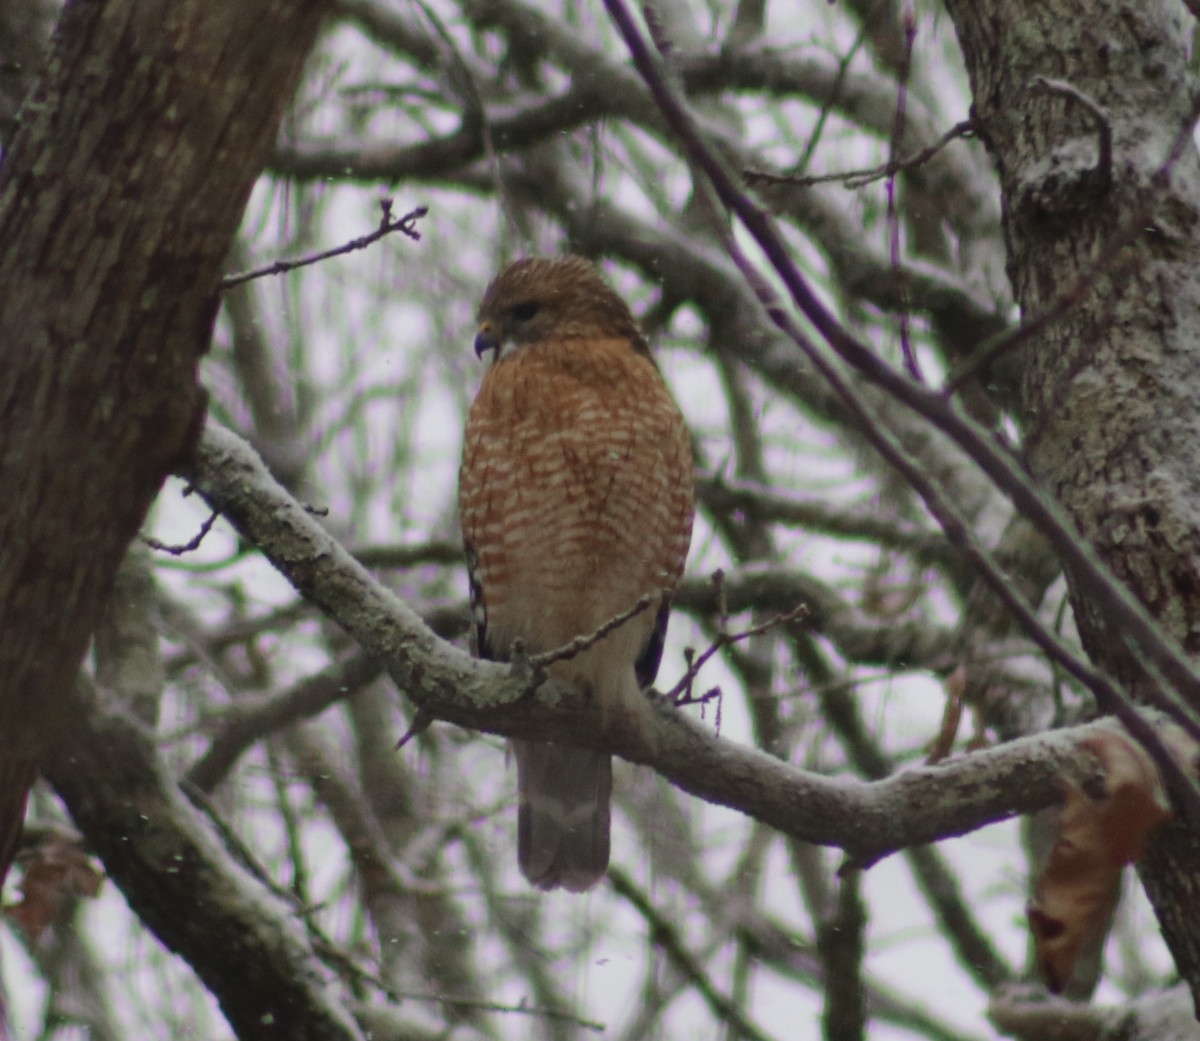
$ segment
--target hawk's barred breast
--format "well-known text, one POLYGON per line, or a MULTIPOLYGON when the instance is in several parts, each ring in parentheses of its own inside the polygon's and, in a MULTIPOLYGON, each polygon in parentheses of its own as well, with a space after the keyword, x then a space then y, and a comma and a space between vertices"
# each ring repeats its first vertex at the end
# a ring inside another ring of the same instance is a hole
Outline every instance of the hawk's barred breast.
MULTIPOLYGON (((653 363, 622 340, 598 340, 583 345, 569 341, 530 344, 502 357, 487 373, 468 419, 460 495, 464 536, 473 550, 476 579, 482 589, 488 636, 494 654, 504 657, 513 638, 521 637, 530 651, 553 650, 631 608, 641 596, 671 590, 681 573, 690 540, 692 512, 692 461, 684 421, 653 363)), ((653 611, 632 623, 642 630, 653 623, 653 611)))

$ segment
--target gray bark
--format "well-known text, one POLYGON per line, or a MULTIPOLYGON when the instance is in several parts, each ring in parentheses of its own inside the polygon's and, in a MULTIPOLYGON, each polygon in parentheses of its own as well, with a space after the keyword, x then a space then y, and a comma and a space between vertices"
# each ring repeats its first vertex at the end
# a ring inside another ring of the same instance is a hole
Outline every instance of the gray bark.
MULTIPOLYGON (((1185 9, 1177 3, 1092 0, 1083 11, 1077 3, 948 0, 970 74, 979 127, 1000 172, 1010 280, 1025 317, 1040 313, 1077 285, 1086 287, 1076 307, 1023 347, 1025 445, 1030 469, 1067 509, 1082 533, 1168 632, 1194 657, 1200 649, 1200 433, 1195 405, 1200 396, 1200 174, 1189 129, 1194 83, 1187 64, 1185 9), (1066 85, 1045 87, 1038 76, 1066 85), (1111 162, 1104 157, 1111 133, 1111 162)), ((1200 935, 1194 929, 1200 842, 1179 825, 1156 840, 1143 875, 1181 974, 1200 992, 1200 935)), ((1152 680, 1094 602, 1074 597, 1079 629, 1091 656, 1137 694, 1152 680)))

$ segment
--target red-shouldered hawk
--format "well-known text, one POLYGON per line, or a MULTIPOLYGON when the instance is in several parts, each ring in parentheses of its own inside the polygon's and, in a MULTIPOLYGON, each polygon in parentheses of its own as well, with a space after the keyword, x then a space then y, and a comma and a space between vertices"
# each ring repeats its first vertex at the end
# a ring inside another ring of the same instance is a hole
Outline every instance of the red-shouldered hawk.
MULTIPOLYGON (((683 569, 694 519, 692 458, 686 425, 627 306, 583 257, 519 260, 503 270, 486 289, 480 308, 475 353, 496 352, 468 416, 460 475, 459 504, 475 614, 475 643, 478 656, 505 661, 518 638, 529 655, 553 651, 630 610, 648 593, 652 605, 576 657, 551 663, 550 674, 573 682, 598 700, 604 714, 627 713, 637 720, 646 709, 644 692, 659 668, 672 590, 683 569)), ((513 740, 519 788, 518 857, 522 872, 536 887, 585 891, 605 875, 609 856, 611 761, 609 755, 563 745, 513 740)))

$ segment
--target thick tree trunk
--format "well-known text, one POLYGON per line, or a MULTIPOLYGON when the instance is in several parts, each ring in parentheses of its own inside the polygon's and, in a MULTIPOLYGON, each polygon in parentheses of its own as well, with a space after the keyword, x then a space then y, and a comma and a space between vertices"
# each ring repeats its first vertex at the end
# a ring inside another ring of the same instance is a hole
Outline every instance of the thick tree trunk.
MULTIPOLYGON (((1176 639, 1193 655, 1200 653, 1200 214, 1200 172, 1188 128, 1195 86, 1188 68, 1184 6, 1165 0, 1012 0, 947 0, 966 57, 981 131, 1000 172, 1011 281, 1025 317, 1044 310, 1083 279, 1094 278, 1078 305, 1023 349, 1025 446, 1032 470, 1070 511, 1082 533, 1176 639), (1159 176, 1177 142, 1183 142, 1165 180, 1159 176)), ((1200 994, 1200 838, 1176 825, 1156 842, 1143 876, 1181 973, 1200 994)), ((1074 598, 1079 630, 1092 657, 1138 692, 1144 674, 1095 604, 1074 598)))
POLYGON ((67 6, 46 65, 25 106, 0 173, 0 598, 0 858, 5 864, 29 780, 51 739, 113 576, 164 476, 198 430, 204 404, 195 369, 209 338, 217 303, 217 282, 247 197, 273 143, 277 127, 328 5, 322 0, 80 0, 67 6))
POLYGON ((0 147, 6 144, 16 127, 16 116, 23 98, 36 72, 39 58, 44 48, 54 20, 52 0, 6 0, 0 7, 0 147))

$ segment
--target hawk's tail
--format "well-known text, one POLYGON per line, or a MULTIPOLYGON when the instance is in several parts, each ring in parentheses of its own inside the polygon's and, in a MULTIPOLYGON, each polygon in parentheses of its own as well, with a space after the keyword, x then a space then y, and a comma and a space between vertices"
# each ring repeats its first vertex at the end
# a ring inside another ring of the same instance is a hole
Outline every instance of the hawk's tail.
POLYGON ((611 756, 569 746, 513 740, 513 749, 517 760, 519 801, 518 830, 518 858, 521 871, 532 884, 543 889, 562 887, 574 892, 588 890, 606 874, 610 847, 610 803, 612 776, 611 756))

